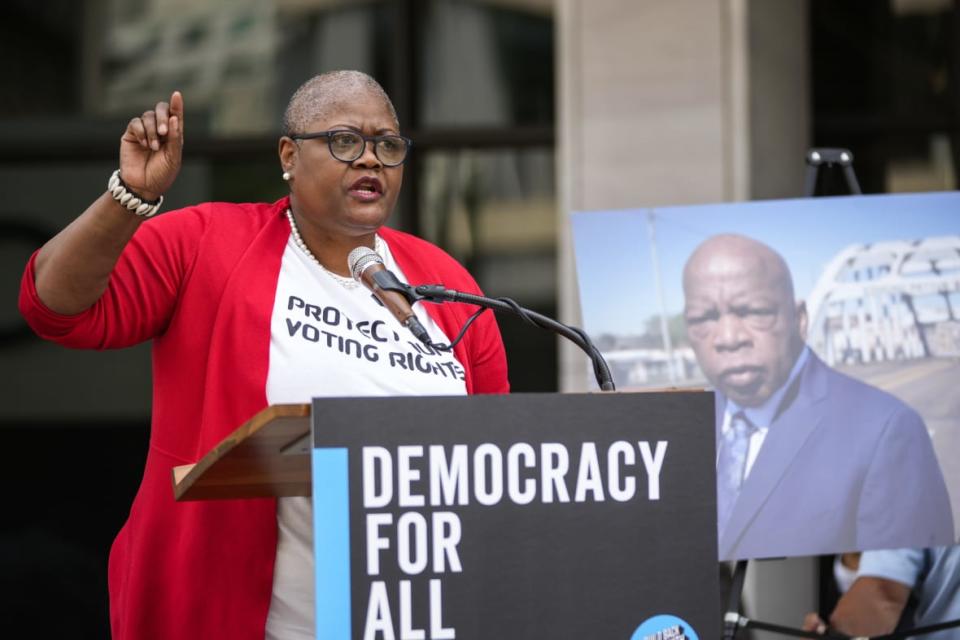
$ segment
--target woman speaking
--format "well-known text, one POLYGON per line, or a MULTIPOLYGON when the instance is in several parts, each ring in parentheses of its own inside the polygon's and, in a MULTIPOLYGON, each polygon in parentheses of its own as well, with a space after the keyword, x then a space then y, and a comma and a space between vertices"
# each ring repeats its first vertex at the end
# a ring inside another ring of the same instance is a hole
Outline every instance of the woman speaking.
MULTIPOLYGON (((113 638, 297 639, 314 637, 311 512, 309 498, 173 502, 171 467, 195 462, 234 429, 270 403, 304 403, 317 396, 452 395, 509 391, 502 340, 492 314, 483 314, 451 352, 430 349, 419 342, 349 274, 347 255, 358 246, 371 247, 400 279, 415 283, 442 283, 451 288, 478 293, 477 285, 465 270, 440 249, 424 241, 384 227, 397 199, 411 141, 401 136, 393 104, 375 79, 357 71, 338 71, 315 76, 296 91, 285 110, 278 176, 288 183, 290 195, 272 204, 205 203, 154 217, 180 169, 185 126, 184 98, 178 93, 129 122, 120 142, 120 169, 108 178, 108 188, 86 211, 34 254, 24 271, 19 309, 38 335, 73 348, 118 348, 153 339, 153 401, 150 443, 143 479, 126 522, 113 544, 108 570, 113 638)), ((475 309, 459 304, 415 306, 417 317, 435 343, 448 343, 475 309)))

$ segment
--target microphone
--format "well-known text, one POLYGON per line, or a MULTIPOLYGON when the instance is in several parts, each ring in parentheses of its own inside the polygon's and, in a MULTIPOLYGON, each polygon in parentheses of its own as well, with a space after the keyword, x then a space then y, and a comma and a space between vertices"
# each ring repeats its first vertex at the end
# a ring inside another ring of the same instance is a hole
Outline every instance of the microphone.
POLYGON ((398 321, 412 332, 415 337, 428 346, 433 346, 429 335, 417 318, 405 296, 398 292, 383 287, 392 285, 403 287, 398 278, 384 266, 383 260, 372 248, 361 246, 352 250, 348 256, 348 267, 354 279, 365 286, 398 321))

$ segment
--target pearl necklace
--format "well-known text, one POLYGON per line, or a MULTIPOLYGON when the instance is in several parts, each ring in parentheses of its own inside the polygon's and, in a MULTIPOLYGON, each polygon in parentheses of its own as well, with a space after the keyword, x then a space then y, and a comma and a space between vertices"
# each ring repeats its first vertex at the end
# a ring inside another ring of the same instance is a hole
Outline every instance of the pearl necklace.
MULTIPOLYGON (((316 257, 307 246, 301 235, 291 210, 288 208, 285 212, 291 227, 291 233, 295 244, 299 249, 328 275, 346 289, 353 289, 359 287, 361 284, 351 277, 342 276, 326 268, 316 257)), ((375 235, 375 245, 374 249, 376 253, 382 256, 384 253, 384 244, 379 235, 375 235)))

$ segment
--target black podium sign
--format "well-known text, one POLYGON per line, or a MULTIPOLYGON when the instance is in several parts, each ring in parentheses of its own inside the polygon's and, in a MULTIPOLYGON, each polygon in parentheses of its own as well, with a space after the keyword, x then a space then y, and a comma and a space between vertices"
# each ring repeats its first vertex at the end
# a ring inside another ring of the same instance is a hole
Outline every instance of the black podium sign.
POLYGON ((569 395, 541 394, 432 398, 361 398, 315 399, 313 406, 313 477, 317 637, 333 639, 616 638, 714 638, 719 632, 717 573, 713 393, 700 392, 569 395))

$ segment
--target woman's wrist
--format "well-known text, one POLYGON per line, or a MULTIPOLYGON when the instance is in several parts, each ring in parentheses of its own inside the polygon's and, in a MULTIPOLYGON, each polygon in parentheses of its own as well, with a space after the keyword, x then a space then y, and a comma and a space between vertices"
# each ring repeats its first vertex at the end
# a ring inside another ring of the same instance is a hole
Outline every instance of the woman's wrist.
POLYGON ((157 213, 163 202, 163 195, 134 191, 123 181, 118 168, 111 176, 108 182, 107 190, 115 201, 135 215, 140 217, 147 218, 157 213))

